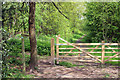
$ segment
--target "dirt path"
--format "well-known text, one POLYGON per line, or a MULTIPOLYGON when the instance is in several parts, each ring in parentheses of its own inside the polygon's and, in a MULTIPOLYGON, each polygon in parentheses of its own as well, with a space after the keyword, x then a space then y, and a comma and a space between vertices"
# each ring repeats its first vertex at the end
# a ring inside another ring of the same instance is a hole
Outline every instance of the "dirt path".
MULTIPOLYGON (((87 35, 85 33, 83 36, 76 41, 76 43, 85 43, 81 40, 87 35)), ((83 48, 88 46, 84 45, 79 45, 81 46, 77 46, 83 48)), ((84 56, 86 55, 86 53, 82 53, 79 55, 84 56)), ((88 50, 84 49, 82 50, 86 51, 88 50)))
POLYGON ((104 68, 100 67, 100 65, 86 66, 81 67, 79 66, 68 68, 64 66, 57 66, 59 65, 53 66, 51 65, 48 60, 39 60, 38 70, 37 68, 37 70, 32 72, 28 71, 27 70, 27 74, 31 74, 35 75, 35 78, 118 78, 118 70, 120 67, 116 66, 105 66, 103 67, 104 68))
MULTIPOLYGON (((120 69, 120 66, 105 65, 101 65, 97 63, 80 63, 81 66, 77 66, 69 68, 65 67, 66 66, 52 65, 50 64, 48 59, 40 59, 38 62, 39 65, 38 66, 37 70, 33 71, 27 71, 27 74, 31 74, 35 76, 34 78, 118 78, 118 73, 119 75, 118 71, 120 71, 117 69, 120 69)), ((79 39, 77 42, 78 42, 81 40, 79 39)), ((84 37, 83 35, 82 39, 84 37)))
POLYGON ((86 35, 85 33, 81 38, 76 41, 76 43, 82 43, 82 41, 81 41, 86 35))

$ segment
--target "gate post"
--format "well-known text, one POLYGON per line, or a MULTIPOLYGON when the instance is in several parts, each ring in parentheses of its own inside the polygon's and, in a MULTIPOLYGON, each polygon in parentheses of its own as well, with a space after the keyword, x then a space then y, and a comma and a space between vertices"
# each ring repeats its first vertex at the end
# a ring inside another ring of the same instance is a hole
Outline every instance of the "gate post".
POLYGON ((24 40, 24 36, 22 35, 23 33, 24 35, 24 30, 22 28, 22 32, 21 37, 22 36, 21 38, 22 42, 22 58, 23 68, 23 72, 25 75, 26 70, 25 57, 25 51, 24 40))
POLYGON ((54 49, 54 38, 52 38, 51 41, 51 65, 54 65, 55 64, 54 60, 55 56, 54 52, 55 54, 54 49))
MULTIPOLYGON (((104 64, 104 60, 105 52, 105 46, 106 45, 102 44, 102 59, 101 60, 102 64, 104 64)), ((105 43, 103 40, 102 43, 105 43)))
POLYGON ((59 42, 59 38, 58 37, 60 37, 60 35, 58 35, 57 39, 56 40, 56 45, 57 43, 56 48, 56 59, 58 65, 59 63, 59 44, 58 46, 59 42))

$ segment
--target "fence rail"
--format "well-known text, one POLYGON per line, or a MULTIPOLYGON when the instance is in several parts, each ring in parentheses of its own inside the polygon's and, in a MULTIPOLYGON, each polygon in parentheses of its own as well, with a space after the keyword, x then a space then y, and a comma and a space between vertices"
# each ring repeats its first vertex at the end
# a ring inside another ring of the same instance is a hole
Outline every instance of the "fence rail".
MULTIPOLYGON (((120 43, 70 43, 73 45, 120 45, 120 43)), ((62 43, 60 43, 58 44, 55 45, 69 45, 71 44, 62 43)))
MULTIPOLYGON (((58 48, 61 49, 77 49, 75 48, 58 48)), ((97 49, 95 48, 80 48, 83 49, 97 49)), ((107 49, 120 49, 120 48, 104 48, 107 49)), ((96 48, 99 49, 103 49, 101 48, 96 48)))
MULTIPOLYGON (((119 46, 118 48, 119 45, 120 46, 120 43, 105 43, 103 40, 102 43, 70 43, 60 37, 60 35, 58 35, 56 40, 56 60, 58 65, 60 60, 61 62, 60 58, 71 57, 69 58, 74 57, 78 57, 82 58, 84 57, 88 58, 92 58, 96 61, 94 62, 99 61, 103 64, 107 61, 120 61, 120 60, 111 60, 109 59, 116 58, 120 58, 118 57, 120 53, 120 52, 115 51, 115 50, 119 50, 120 48, 119 46), (79 56, 81 55, 75 56, 69 56, 68 57, 69 53, 77 53, 79 54, 84 53, 88 56, 79 56), (69 46, 69 45, 73 47, 74 48, 59 48, 59 46, 61 46, 64 45, 69 46), (102 55, 100 56, 101 55, 97 56, 93 55, 90 53, 98 53, 102 55), (65 42, 66 43, 59 43, 59 40, 61 40, 65 42), (95 48, 91 47, 90 46, 92 45, 96 45, 96 46, 95 48), (81 47, 81 45, 84 46, 82 45, 88 46, 90 47, 81 47), (72 51, 76 49, 79 50, 78 52, 72 51), (93 49, 90 51, 85 51, 86 49, 90 49, 88 50, 93 49), (61 50, 71 50, 69 51, 59 51, 61 50), (96 51, 93 50, 102 50, 100 51, 94 52, 96 51), (66 55, 62 55, 62 56, 58 54, 61 54, 62 53, 66 55), (111 52, 109 51, 104 51, 107 50, 111 50, 111 52), (112 46, 117 46, 117 47, 110 47, 112 46), (107 57, 105 54, 108 54, 107 57), (110 54, 111 54, 113 55, 108 56, 110 54), (107 58, 106 60, 104 59, 107 58), (112 53, 116 53, 114 54, 112 53)), ((54 62, 55 54, 53 50, 55 50, 53 44, 54 46, 54 40, 52 37, 51 42, 51 49, 52 63, 54 62)), ((84 61, 82 60, 78 60, 79 61, 84 61)), ((74 60, 74 61, 78 61, 76 60, 74 60)), ((89 59, 88 63, 90 61, 89 59)))

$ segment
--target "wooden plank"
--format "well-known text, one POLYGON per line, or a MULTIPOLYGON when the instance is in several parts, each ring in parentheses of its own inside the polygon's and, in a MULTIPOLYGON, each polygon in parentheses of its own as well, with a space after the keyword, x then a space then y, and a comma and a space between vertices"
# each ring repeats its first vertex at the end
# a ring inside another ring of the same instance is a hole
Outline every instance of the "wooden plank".
MULTIPOLYGON (((111 57, 113 56, 105 56, 105 58, 111 57)), ((119 58, 119 56, 115 56, 114 58, 119 58)))
MULTIPOLYGON (((22 58, 23 68, 23 72, 25 75, 26 70, 25 57, 25 51, 24 40, 24 36, 20 35, 22 36, 21 40, 22 38, 22 58)), ((22 34, 24 34, 24 29, 22 29, 22 34)))
MULTIPOLYGON (((58 48, 61 49, 77 49, 75 48, 58 48)), ((95 48, 79 48, 82 49, 97 49, 95 48)), ((120 48, 104 48, 107 49, 120 49, 120 48)), ((101 48, 96 48, 99 49, 103 49, 101 48)))
MULTIPOLYGON (((57 64, 59 64, 59 45, 56 45, 56 56, 57 60, 56 58, 57 64)), ((58 35, 57 39, 56 40, 56 44, 59 44, 59 38, 58 37, 60 37, 60 35, 58 35)))
POLYGON ((82 52, 58 52, 61 53, 84 53, 82 52))
POLYGON ((107 53, 120 53, 120 52, 104 52, 107 53))
POLYGON ((67 61, 70 62, 68 61, 75 62, 99 62, 96 60, 81 60, 75 59, 77 60, 68 60, 70 61, 66 60, 58 60, 61 61, 67 61))
POLYGON ((52 38, 51 41, 51 65, 55 65, 54 58, 55 58, 54 45, 54 38, 52 38))
MULTIPOLYGON (((112 48, 113 53, 119 54, 119 52, 117 52, 113 49, 112 48)), ((110 49, 111 47, 107 45, 110 49)), ((115 57, 116 57, 116 56, 115 55, 115 57)), ((110 57, 109 56, 109 58, 110 58, 110 57)))
MULTIPOLYGON (((65 57, 70 58, 74 57, 79 58, 77 57, 86 58, 92 58, 89 56, 60 56, 58 57, 64 58, 65 57)), ((94 56, 100 58, 102 57, 100 56, 94 56)))
MULTIPOLYGON (((58 56, 62 58, 66 57, 70 58, 69 57, 71 58, 72 57, 81 57, 90 58, 90 56, 58 56)), ((104 56, 106 58, 111 57, 113 56, 104 56)), ((100 56, 94 56, 100 58, 102 57, 100 56)), ((119 58, 119 56, 114 57, 117 58, 119 58)))
POLYGON ((104 61, 108 61, 108 60, 115 57, 120 54, 120 53, 115 54, 114 56, 110 57, 106 60, 104 61))
POLYGON ((101 60, 95 57, 88 52, 85 51, 74 45, 61 38, 59 36, 55 36, 57 37, 68 44, 76 48, 85 53, 93 58, 94 58, 99 61, 101 61, 101 60))
POLYGON ((81 62, 97 62, 97 60, 76 60, 78 59, 74 60, 74 61, 81 62))
MULTIPOLYGON (((68 52, 71 52, 75 49, 72 49, 68 52)), ((65 56, 69 55, 67 54, 69 53, 65 54, 65 56)))
POLYGON ((94 50, 93 48, 90 52, 92 52, 99 47, 99 45, 97 45, 94 50))
POLYGON ((119 62, 120 60, 110 60, 108 61, 119 62))
POLYGON ((107 49, 120 49, 120 48, 104 48, 107 49))
MULTIPOLYGON (((113 49, 112 50, 113 52, 117 52, 113 49)), ((110 49, 111 47, 107 45, 110 49)))
MULTIPOLYGON (((61 49, 77 49, 75 48, 58 48, 61 49)), ((96 48, 79 48, 82 49, 96 49, 96 48)), ((101 49, 102 48, 98 48, 97 49, 101 49)))
MULTIPOLYGON (((104 60, 105 52, 105 45, 102 45, 102 54, 101 59, 102 57, 101 61, 103 65, 104 64, 104 60)), ((102 43, 105 43, 103 40, 102 43)))
MULTIPOLYGON (((82 52, 58 52, 61 53, 84 53, 82 52)), ((89 53, 103 53, 101 52, 86 52, 89 53)), ((107 53, 120 53, 120 52, 104 52, 107 53)))
POLYGON ((74 45, 120 45, 120 43, 72 43, 68 44, 64 43, 60 43, 55 45, 71 45, 69 44, 74 45))

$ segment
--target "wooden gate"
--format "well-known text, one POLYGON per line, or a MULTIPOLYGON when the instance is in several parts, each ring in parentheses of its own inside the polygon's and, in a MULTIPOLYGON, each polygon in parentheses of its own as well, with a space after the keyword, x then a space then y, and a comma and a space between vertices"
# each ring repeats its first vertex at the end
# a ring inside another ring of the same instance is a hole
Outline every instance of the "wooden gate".
MULTIPOLYGON (((52 37, 51 42, 51 58, 52 62, 50 63, 54 64, 54 60, 56 59, 58 65, 59 63, 59 61, 63 61, 63 58, 71 58, 76 57, 79 59, 72 59, 72 61, 77 61, 92 62, 90 61, 95 62, 101 62, 103 64, 107 61, 120 61, 120 60, 111 60, 109 59, 116 58, 120 58, 118 57, 120 53, 119 51, 120 47, 120 43, 104 43, 104 41, 101 42, 103 43, 70 43, 67 41, 61 38, 60 35, 58 35, 56 40, 56 55, 55 57, 54 40, 52 37), (62 40, 64 42, 66 43, 59 43, 59 40, 62 40), (81 47, 81 45, 85 45, 89 47, 81 47), (76 54, 78 55, 74 55, 70 56, 69 54, 73 53, 71 54, 76 54), (79 55, 81 54, 86 54, 83 56, 79 55), (82 58, 86 58, 86 59, 87 60, 83 60, 82 58), (77 52, 73 51, 75 50, 79 50, 77 52), (91 60, 88 60, 87 58, 91 58, 91 60), (66 51, 61 51, 63 50, 68 50, 66 51), (66 46, 70 46, 69 47, 65 47, 66 46), (96 52, 94 51, 97 50, 96 52), (65 46, 63 47, 61 46, 65 46), (87 52, 86 50, 87 48, 87 52)), ((70 59, 66 60, 69 61, 69 60, 70 59)))

